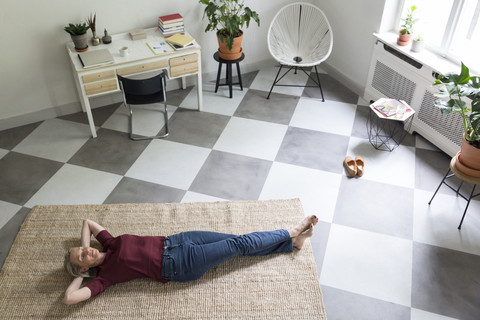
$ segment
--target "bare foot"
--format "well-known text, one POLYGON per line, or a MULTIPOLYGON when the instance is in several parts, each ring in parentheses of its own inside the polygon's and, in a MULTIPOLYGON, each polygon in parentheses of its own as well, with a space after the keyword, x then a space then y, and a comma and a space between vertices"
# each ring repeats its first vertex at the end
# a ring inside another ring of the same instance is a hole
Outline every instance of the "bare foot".
POLYGON ((314 228, 314 224, 312 223, 307 230, 303 231, 301 234, 296 237, 292 239, 292 243, 293 247, 299 250, 302 248, 304 243, 306 239, 311 237, 313 234, 314 228))
POLYGON ((318 220, 318 218, 314 215, 312 215, 305 218, 295 227, 289 230, 288 231, 290 235, 291 238, 294 238, 300 235, 305 231, 309 229, 311 225, 315 226, 317 224, 318 220))

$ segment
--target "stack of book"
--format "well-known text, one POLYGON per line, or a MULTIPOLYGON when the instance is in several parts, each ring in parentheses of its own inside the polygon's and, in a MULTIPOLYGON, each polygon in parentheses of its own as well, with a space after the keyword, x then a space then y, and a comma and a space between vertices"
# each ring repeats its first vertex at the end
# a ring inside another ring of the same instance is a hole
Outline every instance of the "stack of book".
POLYGON ((175 13, 175 14, 166 15, 164 16, 160 16, 158 20, 159 25, 159 29, 161 30, 163 37, 167 38, 177 33, 184 34, 184 23, 183 18, 179 13, 175 13))

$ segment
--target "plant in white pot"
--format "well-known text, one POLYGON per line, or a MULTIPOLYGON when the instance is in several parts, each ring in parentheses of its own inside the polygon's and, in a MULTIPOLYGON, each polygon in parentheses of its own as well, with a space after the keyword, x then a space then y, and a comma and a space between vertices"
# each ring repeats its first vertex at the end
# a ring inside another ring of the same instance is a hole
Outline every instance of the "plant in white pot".
POLYGON ((88 50, 88 42, 87 31, 90 27, 85 24, 87 23, 79 24, 71 24, 71 22, 68 26, 64 27, 64 30, 68 33, 69 33, 74 44, 75 48, 76 51, 80 52, 88 50))
POLYGON ((444 114, 456 113, 461 115, 464 128, 464 134, 460 151, 458 155, 457 168, 464 173, 470 176, 480 177, 480 77, 476 76, 471 76, 469 70, 462 62, 460 74, 452 73, 437 76, 433 86, 440 86, 435 95, 437 99, 433 102, 440 110, 444 114))
POLYGON ((420 34, 418 34, 413 40, 412 44, 411 49, 413 52, 422 52, 424 49, 426 44, 424 39, 422 35, 420 34))
POLYGON ((242 28, 246 26, 248 28, 252 18, 259 26, 260 24, 258 13, 245 6, 243 1, 235 0, 199 0, 200 3, 206 5, 203 17, 208 17, 208 24, 204 32, 217 30, 217 36, 219 44, 219 57, 225 60, 235 60, 241 57, 242 53, 241 43, 243 36, 242 28))

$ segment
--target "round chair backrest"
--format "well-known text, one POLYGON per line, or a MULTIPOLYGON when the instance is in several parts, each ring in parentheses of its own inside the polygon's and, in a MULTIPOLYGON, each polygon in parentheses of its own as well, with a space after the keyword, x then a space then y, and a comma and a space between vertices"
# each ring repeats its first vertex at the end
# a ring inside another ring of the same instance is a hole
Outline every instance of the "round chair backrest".
POLYGON ((281 8, 272 21, 269 28, 267 41, 269 50, 272 56, 282 64, 293 65, 311 66, 316 65, 328 58, 331 52, 333 44, 333 38, 330 24, 324 13, 317 7, 309 3, 297 2, 281 8))

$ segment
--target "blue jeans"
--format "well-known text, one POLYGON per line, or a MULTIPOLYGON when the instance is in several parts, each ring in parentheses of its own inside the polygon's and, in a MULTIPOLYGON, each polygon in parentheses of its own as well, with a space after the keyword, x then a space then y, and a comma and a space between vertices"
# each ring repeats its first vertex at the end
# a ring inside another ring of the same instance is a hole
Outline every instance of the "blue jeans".
POLYGON ((185 232, 166 237, 165 242, 162 266, 162 279, 180 282, 184 282, 198 279, 207 271, 219 264, 238 255, 259 256, 275 253, 291 252, 293 248, 291 239, 287 230, 282 229, 274 231, 256 232, 239 236, 237 235, 203 231, 195 231, 185 232))

